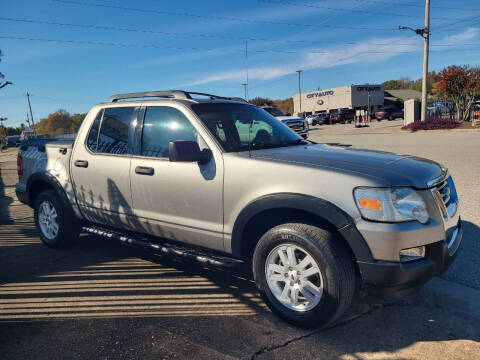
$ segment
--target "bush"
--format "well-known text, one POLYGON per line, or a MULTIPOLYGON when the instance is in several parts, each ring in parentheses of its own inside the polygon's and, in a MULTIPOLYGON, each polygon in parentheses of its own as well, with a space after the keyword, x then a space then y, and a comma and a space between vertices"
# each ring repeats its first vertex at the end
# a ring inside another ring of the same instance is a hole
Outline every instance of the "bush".
POLYGON ((413 131, 424 130, 449 129, 452 129, 458 127, 460 123, 457 120, 449 118, 432 118, 422 121, 418 120, 414 122, 402 127, 402 130, 409 130, 413 131))

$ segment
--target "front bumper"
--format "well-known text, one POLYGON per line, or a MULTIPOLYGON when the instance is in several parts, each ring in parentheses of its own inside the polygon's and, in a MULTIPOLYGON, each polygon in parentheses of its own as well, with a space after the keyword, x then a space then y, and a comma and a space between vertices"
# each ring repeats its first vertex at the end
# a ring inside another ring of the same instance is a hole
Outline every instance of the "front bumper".
POLYGON ((382 261, 378 261, 370 263, 364 262, 357 262, 363 279, 366 284, 373 285, 372 290, 377 295, 388 297, 397 297, 404 296, 416 290, 434 276, 438 276, 446 270, 455 258, 462 240, 463 234, 461 219, 459 218, 456 226, 447 232, 446 240, 444 240, 426 245, 426 257, 422 259, 405 263, 382 261))

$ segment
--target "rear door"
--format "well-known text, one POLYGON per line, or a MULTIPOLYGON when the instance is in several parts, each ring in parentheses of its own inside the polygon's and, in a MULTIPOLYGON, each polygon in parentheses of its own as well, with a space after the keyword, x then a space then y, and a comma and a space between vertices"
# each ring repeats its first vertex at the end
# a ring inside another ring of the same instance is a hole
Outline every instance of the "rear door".
POLYGON ((111 225, 116 227, 129 228, 135 227, 135 222, 133 214, 130 184, 131 140, 134 131, 133 126, 136 122, 138 108, 126 106, 118 106, 100 109, 89 130, 84 128, 78 138, 86 140, 82 143, 77 143, 73 152, 71 162, 71 170, 75 193, 81 211, 87 220, 97 223, 111 225))
POLYGON ((137 155, 132 157, 131 170, 131 184, 134 212, 142 223, 142 231, 161 237, 203 246, 223 251, 223 158, 221 153, 211 140, 209 144, 203 139, 208 138, 207 131, 198 124, 190 111, 177 103, 170 106, 150 106, 145 108, 143 119, 139 121, 137 133, 138 142, 137 155), (214 157, 206 164, 199 164, 195 162, 170 162, 168 151, 169 142, 179 140, 198 141, 200 148, 211 148, 214 157))

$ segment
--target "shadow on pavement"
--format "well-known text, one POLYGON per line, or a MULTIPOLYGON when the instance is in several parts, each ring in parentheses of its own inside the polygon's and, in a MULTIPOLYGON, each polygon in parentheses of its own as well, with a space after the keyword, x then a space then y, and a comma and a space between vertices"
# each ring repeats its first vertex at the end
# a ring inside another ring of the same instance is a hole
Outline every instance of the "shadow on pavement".
MULTIPOLYGON (((15 208, 8 201, 0 203, 1 220, 0 239, 0 347, 4 359, 32 357, 43 359, 118 357, 129 358, 189 357, 214 359, 263 357, 280 358, 320 358, 359 359, 372 356, 387 358, 393 353, 420 343, 479 340, 479 330, 474 319, 468 319, 428 304, 418 295, 384 305, 380 303, 372 304, 370 298, 359 299, 341 324, 323 331, 310 331, 298 329, 284 323, 271 314, 259 296, 253 283, 242 271, 231 272, 202 266, 196 263, 155 255, 130 247, 84 235, 74 248, 62 251, 49 249, 40 243, 31 220, 14 221, 17 211, 32 212, 28 207, 15 208), (374 309, 378 310, 360 318, 357 317, 374 309)), ((466 230, 465 245, 478 239, 479 229, 473 224, 464 222, 466 230)))

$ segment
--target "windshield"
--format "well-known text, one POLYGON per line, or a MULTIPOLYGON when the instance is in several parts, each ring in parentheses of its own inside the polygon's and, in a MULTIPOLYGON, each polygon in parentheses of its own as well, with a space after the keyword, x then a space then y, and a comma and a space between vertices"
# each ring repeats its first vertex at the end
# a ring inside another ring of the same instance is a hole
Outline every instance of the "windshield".
POLYGON ((248 104, 226 103, 200 103, 191 106, 194 111, 227 152, 234 152, 278 147, 289 146, 308 143, 293 131, 268 113, 257 107, 248 104))
POLYGON ((262 109, 266 111, 270 114, 274 116, 286 116, 278 108, 274 107, 267 107, 262 109))

